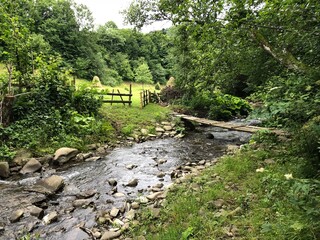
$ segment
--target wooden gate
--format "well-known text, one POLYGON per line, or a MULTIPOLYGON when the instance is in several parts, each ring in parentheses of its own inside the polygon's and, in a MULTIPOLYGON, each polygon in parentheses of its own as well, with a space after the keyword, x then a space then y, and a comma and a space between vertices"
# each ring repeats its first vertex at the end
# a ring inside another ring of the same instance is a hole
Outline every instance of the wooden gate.
POLYGON ((110 96, 111 96, 111 99, 103 99, 102 101, 105 103, 110 103, 112 105, 114 103, 122 103, 125 107, 125 104, 128 104, 130 107, 132 104, 132 86, 130 83, 129 89, 129 93, 119 93, 121 92, 117 89, 116 93, 114 89, 113 88, 112 93, 99 93, 99 95, 105 96, 103 95, 110 96), (114 99, 114 97, 118 97, 121 99, 114 99), (125 99, 123 98, 127 98, 127 100, 125 99))

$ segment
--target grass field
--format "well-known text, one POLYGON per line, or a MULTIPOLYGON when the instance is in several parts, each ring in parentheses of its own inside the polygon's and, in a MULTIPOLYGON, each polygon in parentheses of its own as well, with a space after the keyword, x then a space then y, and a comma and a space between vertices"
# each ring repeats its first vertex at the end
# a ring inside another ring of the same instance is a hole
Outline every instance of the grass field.
MULTIPOLYGON (((140 103, 140 92, 144 90, 149 90, 153 92, 155 90, 154 85, 143 85, 135 83, 129 83, 127 82, 115 87, 104 86, 100 89, 107 89, 108 92, 112 92, 112 88, 116 93, 118 89, 122 93, 129 93, 129 85, 132 84, 132 105, 129 107, 127 103, 125 106, 121 103, 111 105, 110 103, 104 103, 101 109, 101 114, 114 124, 121 133, 129 136, 136 131, 142 128, 148 129, 151 134, 154 130, 156 122, 160 122, 167 119, 170 112, 169 108, 161 106, 151 103, 141 110, 140 103)), ((76 87, 90 87, 91 82, 81 79, 76 79, 76 87)), ((114 97, 114 100, 120 100, 120 97, 114 97)), ((107 96, 109 97, 105 99, 110 99, 112 96, 107 96)), ((124 100, 128 100, 128 97, 125 97, 124 100)))

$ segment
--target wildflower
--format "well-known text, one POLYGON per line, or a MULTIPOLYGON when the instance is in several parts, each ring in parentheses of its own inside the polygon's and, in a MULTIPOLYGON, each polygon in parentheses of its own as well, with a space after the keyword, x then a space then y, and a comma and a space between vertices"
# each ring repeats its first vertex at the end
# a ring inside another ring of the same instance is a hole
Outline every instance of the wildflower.
POLYGON ((263 168, 258 168, 260 169, 256 169, 256 172, 264 172, 266 170, 263 168))
POLYGON ((284 174, 284 176, 287 180, 292 179, 293 179, 293 177, 292 173, 290 174, 284 174))

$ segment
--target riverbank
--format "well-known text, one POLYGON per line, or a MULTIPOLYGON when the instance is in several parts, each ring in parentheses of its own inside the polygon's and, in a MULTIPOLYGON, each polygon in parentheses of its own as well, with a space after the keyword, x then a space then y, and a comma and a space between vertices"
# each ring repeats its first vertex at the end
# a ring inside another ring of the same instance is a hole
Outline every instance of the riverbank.
POLYGON ((29 174, 20 180, 13 180, 1 185, 1 189, 4 194, 0 197, 0 201, 6 203, 1 209, 1 231, 3 239, 19 238, 23 236, 38 239, 67 239, 71 238, 86 239, 90 236, 99 239, 110 239, 106 236, 122 236, 128 229, 137 224, 136 217, 142 206, 153 204, 160 205, 172 180, 188 175, 196 171, 200 172, 205 168, 216 163, 216 159, 241 141, 245 136, 240 135, 236 138, 228 132, 222 131, 220 135, 225 133, 225 139, 217 139, 207 138, 207 133, 201 132, 191 132, 184 138, 159 138, 155 140, 129 146, 116 148, 108 153, 105 157, 79 162, 70 159, 70 162, 63 162, 52 168, 46 167, 39 173, 29 174))
POLYGON ((290 142, 281 140, 271 135, 262 134, 253 136, 249 144, 245 145, 233 155, 227 155, 220 158, 216 165, 210 167, 200 174, 183 180, 181 184, 177 184, 168 192, 165 205, 156 213, 147 210, 142 212, 138 218, 140 223, 126 236, 130 239, 210 239, 319 239, 320 226, 319 219, 320 213, 319 209, 320 205, 319 195, 320 189, 320 182, 314 179, 305 179, 304 171, 309 165, 306 160, 293 154, 290 142))

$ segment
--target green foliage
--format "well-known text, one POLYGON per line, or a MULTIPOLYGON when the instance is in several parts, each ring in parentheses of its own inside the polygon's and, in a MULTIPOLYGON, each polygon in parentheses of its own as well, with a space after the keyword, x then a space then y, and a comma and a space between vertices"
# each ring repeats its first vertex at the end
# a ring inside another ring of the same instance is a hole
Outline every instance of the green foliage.
POLYGON ((135 80, 137 83, 148 84, 152 84, 153 82, 152 74, 151 73, 149 67, 147 63, 142 63, 142 64, 138 66, 135 70, 135 80))
POLYGON ((319 116, 312 119, 305 124, 295 135, 294 149, 297 155, 301 156, 309 160, 312 166, 312 167, 304 169, 309 176, 315 176, 319 175, 320 169, 320 118, 319 116))
POLYGON ((157 82, 155 86, 155 90, 161 90, 161 86, 159 82, 157 82))
MULTIPOLYGON (((1 144, 0 149, 0 157, 1 161, 9 161, 13 159, 16 153, 16 152, 11 149, 5 144, 1 144)), ((0 133, 0 135, 2 131, 1 129, 0 133)))
POLYGON ((189 104, 193 110, 199 113, 200 115, 209 117, 209 118, 217 120, 229 120, 233 117, 238 116, 247 116, 251 109, 250 105, 246 101, 242 99, 228 94, 224 94, 219 91, 214 91, 213 93, 209 91, 203 91, 198 93, 190 100, 189 104))
POLYGON ((258 98, 263 100, 266 106, 261 110, 261 114, 268 120, 270 125, 277 126, 285 126, 300 125, 306 122, 313 117, 320 114, 319 101, 320 97, 319 88, 319 83, 311 78, 300 76, 291 75, 283 77, 273 77, 266 85, 262 86, 260 91, 256 94, 258 98))
POLYGON ((112 86, 116 86, 120 84, 121 82, 122 84, 122 79, 121 77, 116 70, 111 69, 107 69, 106 72, 106 74, 103 79, 102 82, 106 85, 112 86))

